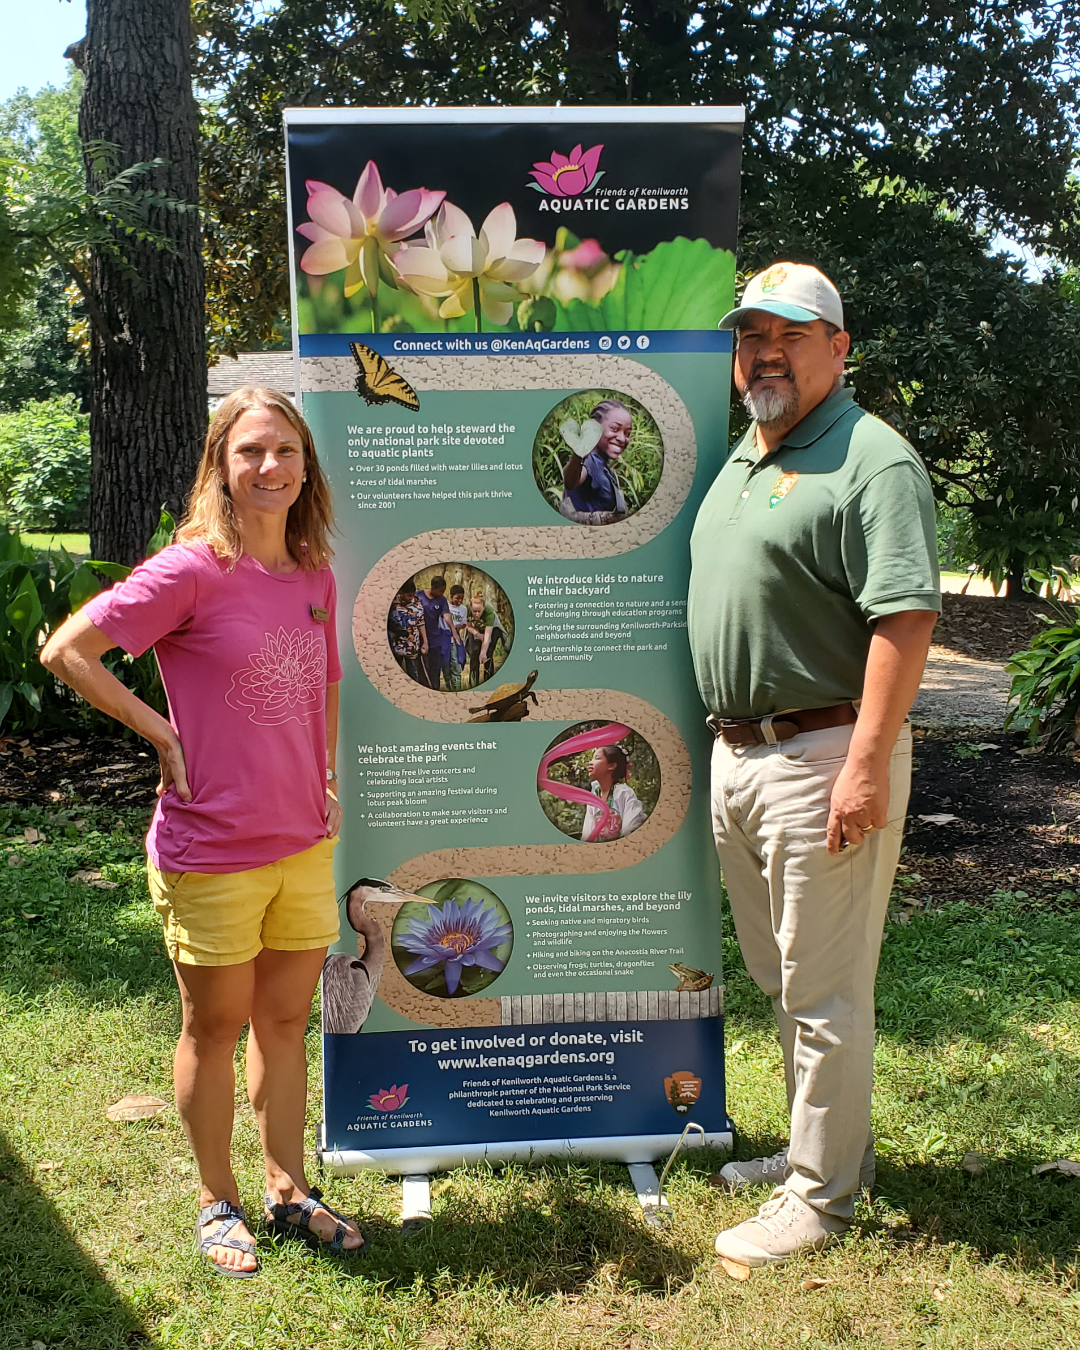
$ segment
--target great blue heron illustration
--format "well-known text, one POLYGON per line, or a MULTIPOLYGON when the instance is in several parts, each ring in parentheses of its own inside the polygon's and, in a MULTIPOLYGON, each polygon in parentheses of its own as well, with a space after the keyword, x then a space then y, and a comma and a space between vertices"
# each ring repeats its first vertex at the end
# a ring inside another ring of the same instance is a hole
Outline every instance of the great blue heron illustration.
POLYGON ((357 1034, 367 1020, 377 991, 385 959, 386 940, 380 924, 364 910, 368 902, 376 901, 432 903, 423 897, 404 891, 384 880, 361 878, 348 889, 344 909, 349 923, 358 936, 356 957, 346 953, 330 953, 325 960, 322 973, 322 1022, 324 1034, 357 1034))

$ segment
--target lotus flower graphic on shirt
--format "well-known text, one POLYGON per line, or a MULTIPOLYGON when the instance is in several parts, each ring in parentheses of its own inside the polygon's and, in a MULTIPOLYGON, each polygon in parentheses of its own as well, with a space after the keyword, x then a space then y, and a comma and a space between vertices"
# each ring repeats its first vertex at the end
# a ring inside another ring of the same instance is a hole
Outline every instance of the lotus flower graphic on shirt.
POLYGON ((576 196, 592 189, 603 175, 603 171, 597 171, 603 144, 596 145, 585 152, 579 143, 568 156, 556 151, 552 152, 550 162, 535 162, 529 175, 536 181, 527 185, 544 194, 560 197, 576 196))
POLYGON ((408 1101, 408 1084, 392 1085, 389 1089, 382 1089, 370 1095, 368 1109, 386 1113, 398 1110, 408 1101))
POLYGON ((279 628, 277 634, 266 633, 264 647, 250 657, 248 666, 234 673, 226 701, 231 707, 248 712, 250 721, 260 725, 277 725, 293 720, 303 723, 325 707, 326 665, 325 640, 321 633, 279 628))

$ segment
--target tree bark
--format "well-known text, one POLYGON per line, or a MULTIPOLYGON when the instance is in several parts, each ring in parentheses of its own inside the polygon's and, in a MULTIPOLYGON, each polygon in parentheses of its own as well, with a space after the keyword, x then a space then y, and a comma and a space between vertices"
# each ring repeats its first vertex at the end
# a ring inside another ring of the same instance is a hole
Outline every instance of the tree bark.
POLYGON ((562 0, 567 34, 566 102, 602 105, 627 102, 626 80, 619 62, 620 5, 615 3, 610 7, 606 0, 562 0))
MULTIPOLYGON (((197 212, 164 214, 154 225, 174 241, 175 251, 163 251, 146 242, 123 241, 131 271, 95 251, 89 263, 90 288, 102 320, 92 328, 90 422, 92 454, 90 501, 91 548, 95 556, 131 565, 142 559, 163 505, 177 515, 187 495, 206 429, 205 288, 197 212)), ((189 0, 88 0, 88 26, 84 52, 85 86, 79 113, 82 141, 101 140, 118 146, 121 167, 158 158, 168 162, 152 174, 151 185, 178 200, 198 202, 197 110, 192 88, 192 37, 189 0)))

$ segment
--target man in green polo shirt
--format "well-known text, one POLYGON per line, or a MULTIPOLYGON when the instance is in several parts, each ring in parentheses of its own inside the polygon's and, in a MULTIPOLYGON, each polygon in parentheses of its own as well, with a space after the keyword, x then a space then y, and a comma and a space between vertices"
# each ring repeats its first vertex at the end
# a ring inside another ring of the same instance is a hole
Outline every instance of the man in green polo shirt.
POLYGON ((791 1124, 789 1148, 772 1157, 728 1165, 722 1172, 733 1190, 768 1181, 777 1188, 756 1217, 718 1235, 719 1256, 744 1266, 775 1264, 802 1250, 821 1247, 850 1226, 857 1189, 874 1181, 870 1115, 874 1038, 874 984, 884 920, 899 853, 910 782, 911 739, 906 717, 918 688, 940 601, 933 500, 927 472, 912 448, 892 428, 858 408, 842 384, 849 344, 840 296, 828 278, 812 267, 781 262, 749 281, 741 303, 719 326, 738 330, 734 380, 753 421, 702 502, 693 533, 688 624, 697 678, 716 738, 713 759, 713 826, 719 858, 746 968, 774 1004, 783 1050, 791 1124))

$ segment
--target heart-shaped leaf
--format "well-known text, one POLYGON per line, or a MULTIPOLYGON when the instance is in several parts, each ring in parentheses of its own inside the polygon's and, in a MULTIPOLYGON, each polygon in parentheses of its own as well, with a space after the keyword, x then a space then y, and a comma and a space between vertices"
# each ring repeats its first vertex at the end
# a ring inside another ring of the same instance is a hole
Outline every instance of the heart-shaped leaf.
POLYGON ((573 419, 567 419, 559 425, 560 434, 576 456, 583 458, 589 455, 596 446, 604 431, 600 422, 592 418, 587 418, 580 425, 573 419))

